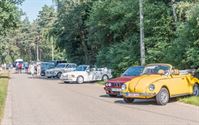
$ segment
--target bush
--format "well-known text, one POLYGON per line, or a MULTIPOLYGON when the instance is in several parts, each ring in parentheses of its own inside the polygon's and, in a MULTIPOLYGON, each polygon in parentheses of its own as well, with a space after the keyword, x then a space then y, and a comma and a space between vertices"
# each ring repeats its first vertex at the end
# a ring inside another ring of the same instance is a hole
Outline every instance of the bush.
POLYGON ((107 66, 109 68, 113 69, 113 75, 116 76, 120 75, 125 70, 130 66, 134 65, 138 65, 140 60, 139 55, 137 52, 139 51, 139 46, 138 39, 136 36, 132 37, 132 38, 120 43, 118 43, 106 48, 104 48, 100 51, 99 52, 97 56, 97 65, 103 67, 107 66))

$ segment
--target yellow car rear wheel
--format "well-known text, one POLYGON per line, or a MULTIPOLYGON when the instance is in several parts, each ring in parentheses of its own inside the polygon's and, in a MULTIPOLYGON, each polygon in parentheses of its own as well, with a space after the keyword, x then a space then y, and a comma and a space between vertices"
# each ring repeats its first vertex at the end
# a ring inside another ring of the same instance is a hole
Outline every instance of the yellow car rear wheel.
POLYGON ((198 84, 195 84, 193 88, 193 96, 199 96, 199 88, 198 84))

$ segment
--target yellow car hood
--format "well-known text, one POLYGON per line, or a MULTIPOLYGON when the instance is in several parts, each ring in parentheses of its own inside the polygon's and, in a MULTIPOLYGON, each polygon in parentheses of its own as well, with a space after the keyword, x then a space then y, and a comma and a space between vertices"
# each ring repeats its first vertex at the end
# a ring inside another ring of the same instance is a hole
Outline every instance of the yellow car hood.
POLYGON ((161 80, 165 79, 165 77, 160 75, 144 75, 137 77, 133 79, 129 82, 129 84, 128 88, 130 92, 145 92, 150 84, 157 82, 161 80))

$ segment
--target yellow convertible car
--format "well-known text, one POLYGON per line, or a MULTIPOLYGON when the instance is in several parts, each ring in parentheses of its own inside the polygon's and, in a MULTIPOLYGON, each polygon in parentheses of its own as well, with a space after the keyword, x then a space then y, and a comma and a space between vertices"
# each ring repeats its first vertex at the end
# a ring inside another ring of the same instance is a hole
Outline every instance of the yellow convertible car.
POLYGON ((176 69, 173 69, 172 65, 168 64, 150 64, 145 67, 145 68, 142 75, 131 80, 122 85, 122 92, 123 98, 126 103, 131 103, 135 99, 142 99, 155 98, 158 105, 166 105, 168 102, 170 98, 175 97, 190 95, 199 96, 199 80, 191 75, 190 73, 186 72, 186 70, 182 72, 176 69))

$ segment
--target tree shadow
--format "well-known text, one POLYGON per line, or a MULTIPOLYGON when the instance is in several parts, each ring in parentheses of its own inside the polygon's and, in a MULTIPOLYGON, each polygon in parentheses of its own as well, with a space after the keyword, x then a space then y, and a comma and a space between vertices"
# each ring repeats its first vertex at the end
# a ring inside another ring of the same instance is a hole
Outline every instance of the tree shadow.
POLYGON ((11 79, 11 77, 2 75, 1 77, 0 75, 0 79, 11 79))

